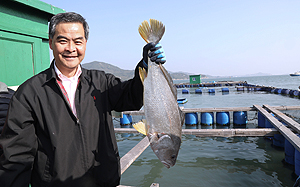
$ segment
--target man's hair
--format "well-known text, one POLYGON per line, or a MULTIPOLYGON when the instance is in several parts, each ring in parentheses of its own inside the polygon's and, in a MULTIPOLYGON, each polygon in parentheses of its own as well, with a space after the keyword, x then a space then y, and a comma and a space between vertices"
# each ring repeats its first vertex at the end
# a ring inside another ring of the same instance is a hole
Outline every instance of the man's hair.
POLYGON ((49 38, 52 40, 55 34, 56 26, 60 23, 81 23, 83 26, 86 40, 88 40, 89 34, 89 28, 88 24, 84 18, 79 14, 72 12, 68 12, 64 13, 60 13, 52 17, 50 21, 49 28, 49 38))

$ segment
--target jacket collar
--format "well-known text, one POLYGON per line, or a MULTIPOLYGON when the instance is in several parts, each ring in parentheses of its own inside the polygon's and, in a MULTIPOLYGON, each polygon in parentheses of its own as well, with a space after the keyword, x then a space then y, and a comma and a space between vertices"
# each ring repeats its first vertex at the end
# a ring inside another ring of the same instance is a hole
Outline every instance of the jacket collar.
MULTIPOLYGON (((56 80, 56 74, 54 66, 55 60, 53 59, 51 63, 50 67, 46 72, 46 82, 48 82, 53 79, 56 80)), ((83 83, 86 79, 89 83, 90 80, 90 78, 87 74, 87 69, 83 68, 81 65, 80 63, 80 65, 82 70, 81 76, 80 77, 80 81, 83 81, 83 83)))

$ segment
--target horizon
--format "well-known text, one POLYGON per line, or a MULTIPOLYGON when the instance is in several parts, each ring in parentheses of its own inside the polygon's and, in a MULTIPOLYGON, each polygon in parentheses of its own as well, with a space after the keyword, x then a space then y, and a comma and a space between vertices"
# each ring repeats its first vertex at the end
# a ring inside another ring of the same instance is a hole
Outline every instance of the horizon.
POLYGON ((78 0, 69 1, 51 0, 42 1, 63 9, 81 14, 87 21, 90 27, 90 35, 87 45, 86 56, 82 63, 101 61, 109 63, 125 69, 133 69, 142 57, 142 49, 145 43, 138 33, 138 27, 143 21, 152 18, 163 22, 166 28, 166 32, 161 41, 166 54, 167 61, 165 65, 166 69, 173 72, 180 71, 196 74, 206 74, 216 76, 223 76, 249 74, 260 72, 276 75, 290 74, 299 70, 298 65, 300 58, 300 16, 299 12, 300 2, 295 0, 283 1, 266 0, 242 1, 235 0, 223 1, 219 0, 213 1, 199 1, 195 0, 183 1, 160 1, 154 0, 149 3, 135 0, 125 1, 86 1, 84 5, 78 0))
MULTIPOLYGON (((251 74, 233 75, 226 75, 222 76, 218 75, 200 74, 206 76, 205 78, 219 78, 242 77, 248 77, 265 76, 276 76, 289 75, 287 74, 279 74, 277 75, 271 74, 260 72, 251 74)), ((117 66, 106 62, 96 61, 91 61, 93 62, 88 62, 81 65, 92 63, 103 63, 114 66, 124 71, 134 71, 134 69, 123 69, 117 66)), ((167 71, 171 74, 178 73, 180 73, 188 75, 198 75, 201 73, 195 73, 197 74, 187 72, 179 71, 167 71)), ((202 78, 204 78, 203 76, 202 78)))

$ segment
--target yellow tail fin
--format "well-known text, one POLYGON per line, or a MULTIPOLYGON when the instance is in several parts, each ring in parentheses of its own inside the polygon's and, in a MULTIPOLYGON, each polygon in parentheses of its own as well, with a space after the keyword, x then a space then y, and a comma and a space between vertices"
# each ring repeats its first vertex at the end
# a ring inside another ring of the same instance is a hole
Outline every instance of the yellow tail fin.
POLYGON ((142 22, 142 23, 139 27, 139 29, 138 29, 141 36, 147 43, 153 42, 156 44, 160 41, 165 31, 165 27, 162 22, 159 21, 154 19, 150 19, 150 26, 149 24, 146 20, 142 22))
POLYGON ((142 134, 147 135, 146 121, 144 120, 141 121, 135 124, 133 124, 133 126, 138 132, 142 134))

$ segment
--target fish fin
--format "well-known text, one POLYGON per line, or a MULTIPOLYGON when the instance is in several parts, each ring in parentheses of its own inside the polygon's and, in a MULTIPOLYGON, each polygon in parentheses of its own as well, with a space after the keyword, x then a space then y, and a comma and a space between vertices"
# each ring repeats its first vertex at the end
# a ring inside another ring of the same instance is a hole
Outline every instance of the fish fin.
POLYGON ((181 126, 183 126, 185 119, 185 114, 180 108, 179 106, 179 111, 181 122, 181 126))
POLYGON ((145 120, 143 120, 137 123, 133 124, 133 126, 138 132, 142 134, 147 135, 147 129, 146 125, 145 120))
POLYGON ((159 64, 159 66, 163 74, 166 79, 171 90, 173 94, 176 101, 177 103, 177 90, 174 84, 173 85, 173 81, 170 75, 167 71, 162 64, 159 64))
POLYGON ((146 72, 145 68, 143 68, 139 67, 139 75, 142 82, 143 84, 144 82, 144 81, 147 76, 147 70, 146 72))
POLYGON ((143 21, 141 25, 140 25, 138 30, 142 38, 148 43, 153 42, 156 44, 160 41, 165 31, 165 27, 162 22, 159 21, 154 19, 150 19, 150 26, 147 20, 143 21))

